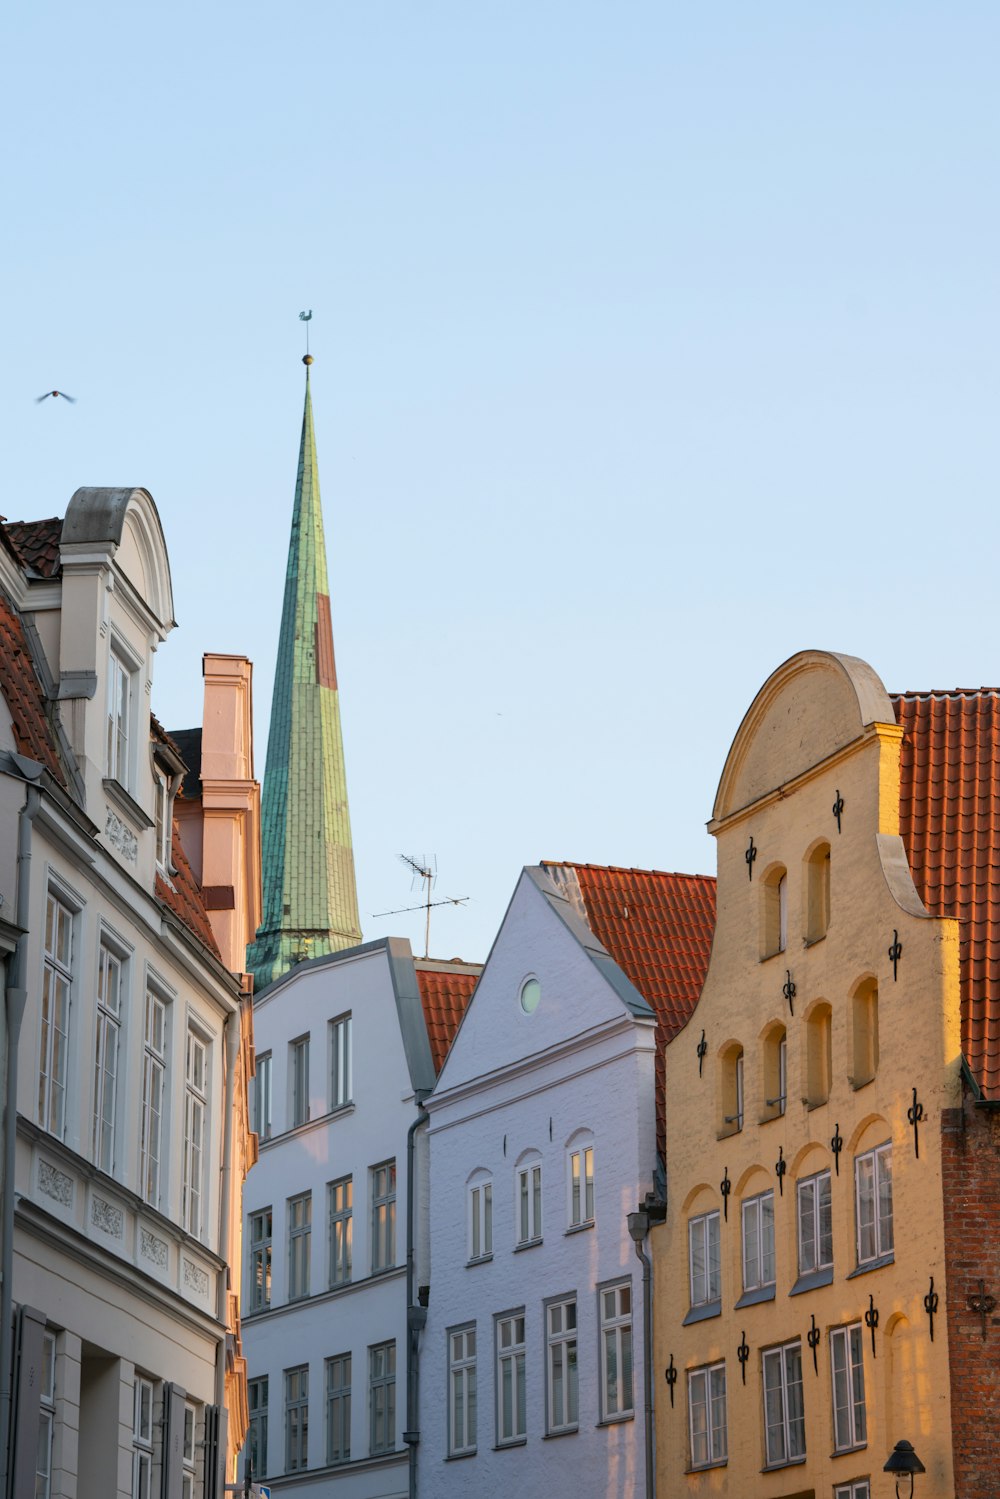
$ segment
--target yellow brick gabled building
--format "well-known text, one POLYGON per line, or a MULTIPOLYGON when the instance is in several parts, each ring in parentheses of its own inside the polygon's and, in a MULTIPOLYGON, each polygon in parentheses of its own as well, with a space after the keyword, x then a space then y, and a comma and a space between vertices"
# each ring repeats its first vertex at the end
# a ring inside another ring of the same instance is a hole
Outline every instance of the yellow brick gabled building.
POLYGON ((910 1440, 927 1468, 917 1494, 953 1494, 941 1156, 941 1112, 959 1105, 961 1057, 958 923, 926 913, 914 887, 899 830, 901 740, 892 703, 872 669, 856 658, 806 651, 785 662, 764 685, 744 719, 725 763, 710 827, 718 842, 717 924, 708 976, 694 1016, 666 1049, 666 1145, 669 1207, 665 1224, 653 1231, 658 1494, 704 1494, 889 1499, 895 1483, 882 1469, 897 1440, 910 1440))

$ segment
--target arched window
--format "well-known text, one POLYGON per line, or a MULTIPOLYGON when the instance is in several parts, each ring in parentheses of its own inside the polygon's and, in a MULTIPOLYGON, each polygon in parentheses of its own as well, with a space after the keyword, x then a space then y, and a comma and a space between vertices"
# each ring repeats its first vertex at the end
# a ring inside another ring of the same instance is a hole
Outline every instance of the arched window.
POLYGON ((735 1042, 724 1050, 721 1057, 721 1086, 722 1120, 720 1134, 725 1136, 742 1130, 744 1121, 744 1055, 742 1046, 735 1042))
POLYGON ((594 1153, 592 1132, 583 1129, 576 1132, 567 1143, 567 1221, 570 1228, 589 1226, 594 1222, 595 1213, 594 1153))
POLYGON ((807 1092, 808 1107, 812 1108, 825 1103, 830 1096, 832 1077, 832 1018, 829 1003, 819 1003, 812 1008, 807 1017, 807 1092))
POLYGON ((878 1068, 879 1054, 878 1009, 878 991, 877 982, 873 977, 860 984, 854 994, 852 1002, 853 1036, 853 1084, 856 1089, 874 1080, 878 1068))
POLYGON ((518 1160, 515 1172, 515 1219, 518 1246, 540 1242, 542 1238, 542 1162, 538 1151, 531 1150, 525 1152, 518 1160))
POLYGON ((815 942, 826 936, 830 919, 830 846, 827 841, 816 846, 808 856, 806 872, 806 913, 805 940, 809 943, 815 942))
POLYGON ((763 887, 763 931, 762 956, 766 958, 784 951, 787 945, 787 874, 783 866, 777 866, 765 876, 763 887))
POLYGON ((762 1119, 767 1120, 785 1115, 787 1103, 787 1038, 785 1026, 778 1024, 771 1027, 764 1036, 763 1055, 764 1108, 762 1119))
POLYGON ((467 1192, 468 1258, 470 1262, 492 1257, 492 1177, 485 1168, 478 1168, 468 1177, 467 1192))

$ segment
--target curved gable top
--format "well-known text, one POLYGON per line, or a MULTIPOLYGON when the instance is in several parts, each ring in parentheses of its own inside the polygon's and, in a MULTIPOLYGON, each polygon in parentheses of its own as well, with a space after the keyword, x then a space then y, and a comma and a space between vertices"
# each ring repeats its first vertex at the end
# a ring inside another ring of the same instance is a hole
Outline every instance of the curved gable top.
POLYGON ((172 588, 168 553, 157 508, 150 493, 142 488, 115 488, 81 487, 71 498, 62 527, 61 548, 113 545, 117 552, 116 565, 132 584, 158 621, 167 629, 174 626, 172 588))
POLYGON ((881 679, 866 662, 849 655, 814 650, 800 652, 781 665, 764 683, 739 727, 725 764, 713 808, 714 823, 760 799, 859 737, 867 725, 874 723, 896 725, 895 713, 881 679))

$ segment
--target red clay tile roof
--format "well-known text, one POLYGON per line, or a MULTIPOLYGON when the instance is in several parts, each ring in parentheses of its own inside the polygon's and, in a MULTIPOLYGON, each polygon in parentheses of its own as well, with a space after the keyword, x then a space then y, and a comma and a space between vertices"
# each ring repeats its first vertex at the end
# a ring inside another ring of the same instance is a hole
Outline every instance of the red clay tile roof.
POLYGON ((427 960, 416 960, 415 966, 435 1072, 439 1073, 472 995, 481 970, 479 965, 450 966, 442 962, 434 962, 432 966, 424 966, 427 960), (474 966, 475 972, 466 971, 474 966))
POLYGON ((901 762, 900 829, 916 888, 929 912, 959 920, 963 1054, 984 1095, 1000 1099, 1000 690, 985 689, 896 694, 892 699, 898 721, 904 732, 901 762))
POLYGON ((0 689, 11 714, 15 741, 19 752, 43 764, 65 788, 66 780, 55 746, 55 741, 48 718, 45 695, 35 668, 19 614, 4 595, 0 592, 0 689))
POLYGON ((185 854, 175 818, 173 828, 171 853, 175 871, 169 884, 157 871, 155 882, 156 895, 220 961, 221 955, 205 907, 202 892, 185 854))
POLYGON ((31 570, 45 578, 56 578, 60 570, 60 543, 63 521, 61 517, 53 517, 44 520, 7 522, 5 526, 6 533, 26 570, 31 570))
POLYGON ((542 867, 574 871, 591 930, 656 1014, 657 1034, 656 1101, 658 1147, 663 1152, 665 1123, 664 1048, 691 1016, 700 995, 708 969, 716 912, 716 882, 714 877, 579 864, 547 862, 542 867))

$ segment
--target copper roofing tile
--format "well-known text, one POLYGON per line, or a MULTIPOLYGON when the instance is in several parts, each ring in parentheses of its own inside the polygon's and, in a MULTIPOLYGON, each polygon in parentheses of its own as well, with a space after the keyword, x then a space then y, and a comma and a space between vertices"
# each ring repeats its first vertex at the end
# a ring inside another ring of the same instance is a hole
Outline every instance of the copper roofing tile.
POLYGON ((477 964, 473 973, 467 970, 474 965, 449 966, 435 962, 433 967, 422 966, 421 960, 416 960, 417 977, 435 1072, 439 1073, 469 1002, 481 971, 477 964))

